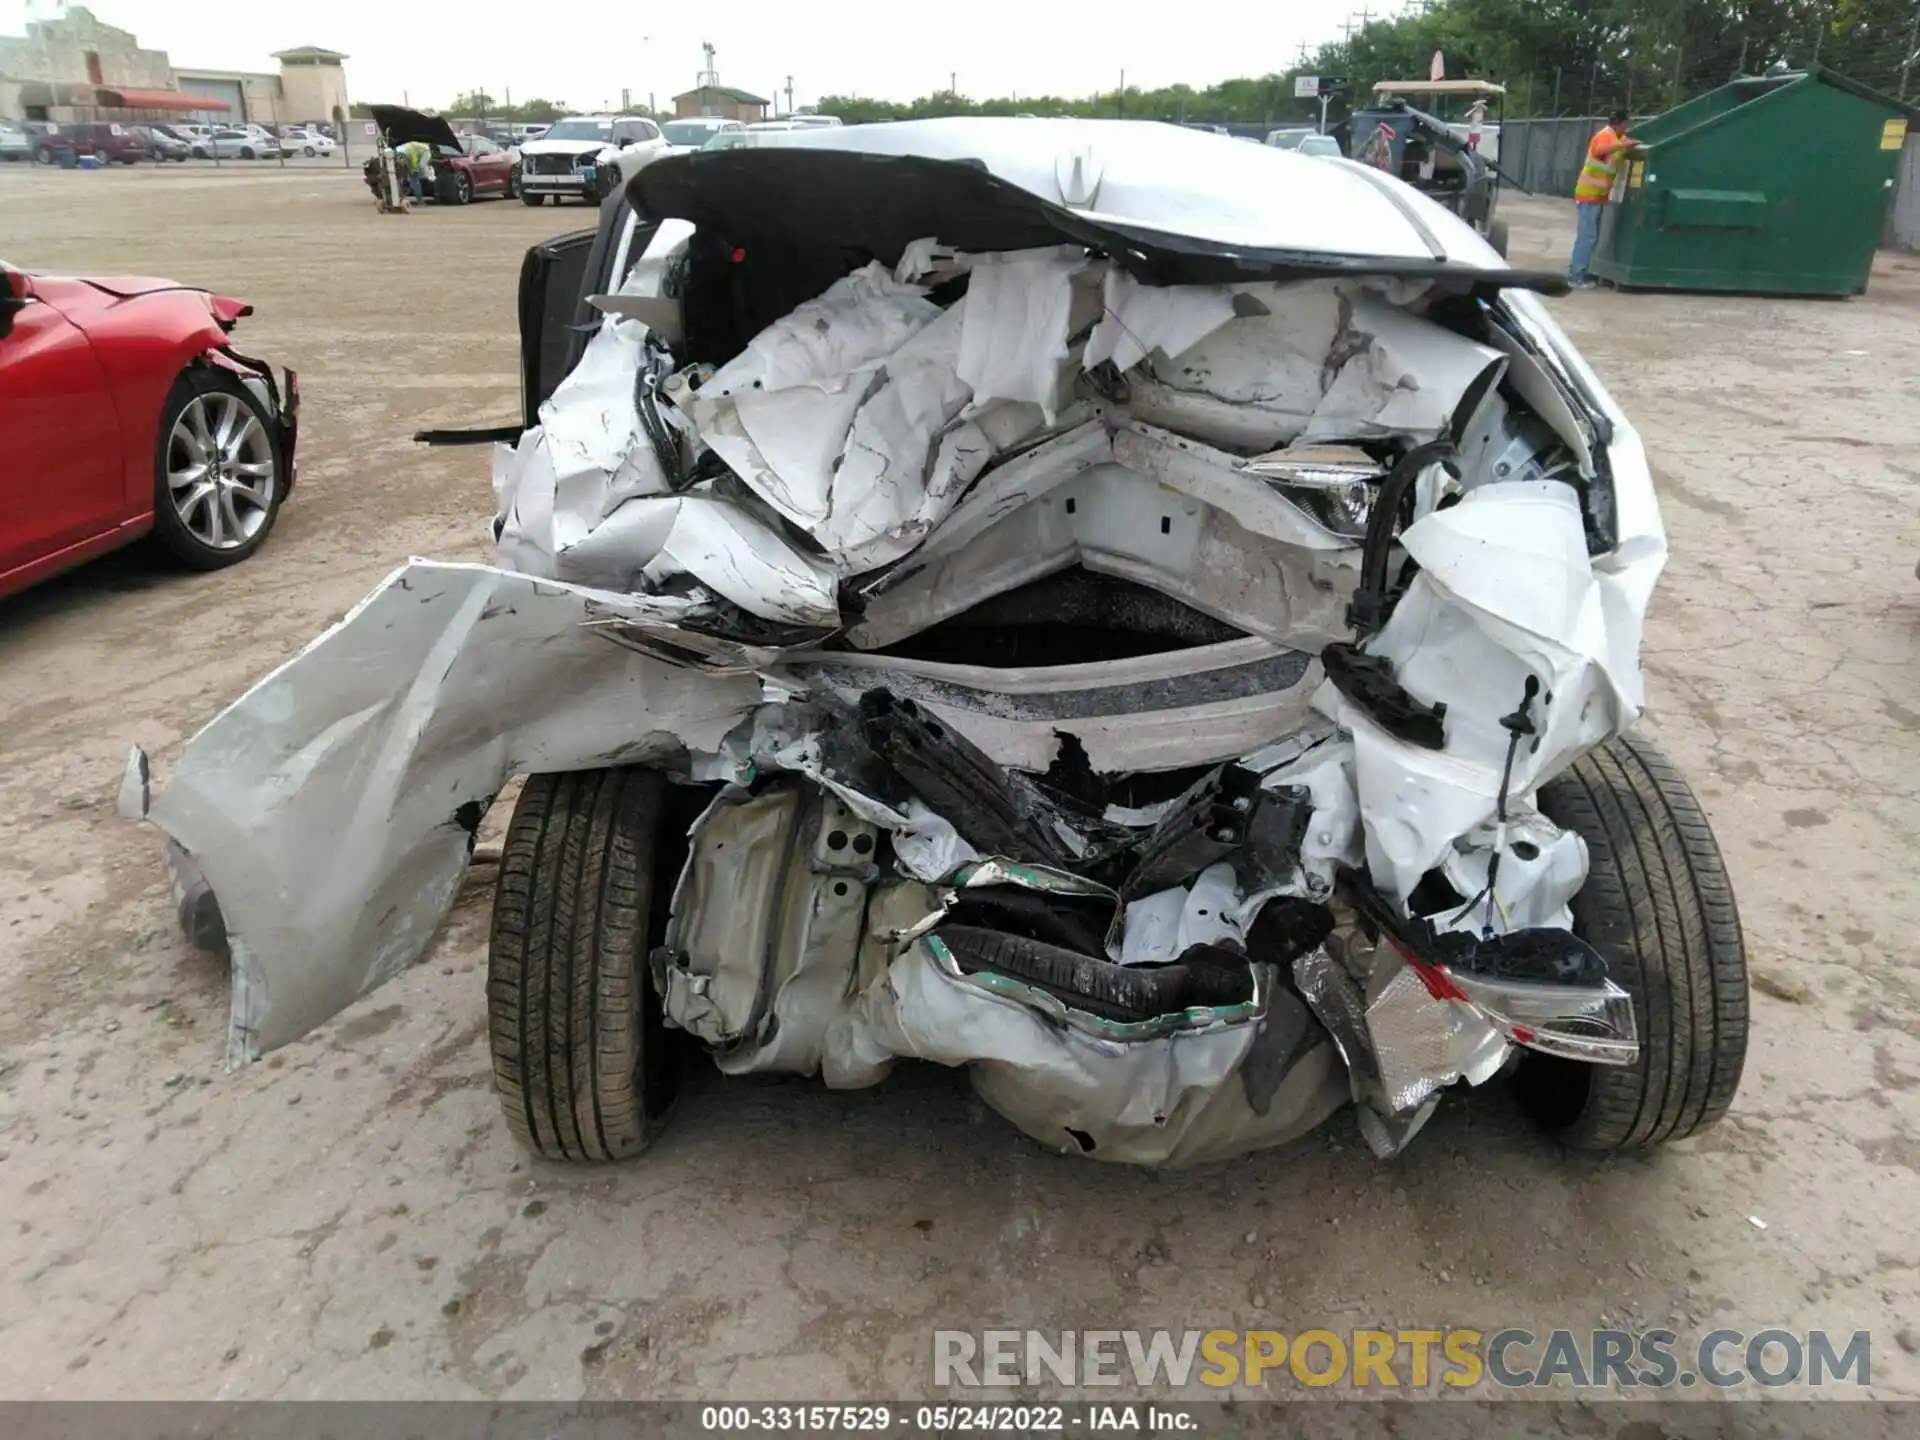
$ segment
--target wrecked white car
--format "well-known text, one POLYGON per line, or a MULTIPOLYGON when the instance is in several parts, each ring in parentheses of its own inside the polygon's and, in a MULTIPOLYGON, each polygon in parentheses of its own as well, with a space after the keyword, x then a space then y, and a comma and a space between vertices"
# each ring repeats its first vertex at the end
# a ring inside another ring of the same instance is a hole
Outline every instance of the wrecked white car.
POLYGON ((1350 1102, 1379 1154, 1398 1152, 1450 1087, 1509 1075, 1525 1105, 1573 1145, 1634 1148, 1696 1133, 1726 1111, 1745 1057, 1747 992, 1740 924, 1713 836, 1680 776, 1631 726, 1642 711, 1641 628, 1666 544, 1640 440, 1532 293, 1560 282, 1514 271, 1453 215, 1379 172, 1145 123, 955 119, 788 134, 763 147, 661 158, 607 203, 598 230, 537 246, 522 273, 524 419, 494 437, 497 566, 413 562, 198 734, 151 805, 137 756, 130 801, 166 831, 190 927, 231 951, 235 1063, 295 1039, 421 956, 457 892, 482 816, 511 775, 527 774, 500 857, 487 992, 496 1082, 514 1134, 545 1157, 603 1161, 642 1149, 674 1089, 666 1028, 695 1036, 727 1073, 783 1071, 868 1087, 904 1059, 966 1067, 983 1099, 1041 1143, 1105 1160, 1190 1164, 1296 1138, 1350 1102))

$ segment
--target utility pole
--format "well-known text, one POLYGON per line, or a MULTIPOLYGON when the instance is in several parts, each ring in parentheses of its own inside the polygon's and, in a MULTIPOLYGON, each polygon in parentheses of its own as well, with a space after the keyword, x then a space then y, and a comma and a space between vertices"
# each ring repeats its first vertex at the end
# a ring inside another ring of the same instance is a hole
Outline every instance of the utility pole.
POLYGON ((1119 86, 1116 96, 1116 116, 1123 118, 1126 85, 1124 68, 1122 67, 1119 78, 1119 86))
POLYGON ((949 95, 958 95, 957 86, 957 72, 950 71, 949 95))
POLYGON ((787 104, 787 114, 790 116, 795 113, 793 95, 793 76, 787 75, 785 88, 787 104))

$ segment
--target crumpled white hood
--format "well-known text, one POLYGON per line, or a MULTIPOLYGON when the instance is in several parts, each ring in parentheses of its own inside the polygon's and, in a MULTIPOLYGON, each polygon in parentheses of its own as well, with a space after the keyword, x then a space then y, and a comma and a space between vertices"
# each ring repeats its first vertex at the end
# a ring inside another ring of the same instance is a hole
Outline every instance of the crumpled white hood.
POLYGON ((1170 124, 1125 120, 1037 117, 956 117, 764 134, 764 145, 972 162, 1048 203, 1063 205, 1094 219, 1237 248, 1422 260, 1442 258, 1491 270, 1506 264, 1475 231, 1442 205, 1353 161, 1314 158, 1268 146, 1248 144, 1170 124))

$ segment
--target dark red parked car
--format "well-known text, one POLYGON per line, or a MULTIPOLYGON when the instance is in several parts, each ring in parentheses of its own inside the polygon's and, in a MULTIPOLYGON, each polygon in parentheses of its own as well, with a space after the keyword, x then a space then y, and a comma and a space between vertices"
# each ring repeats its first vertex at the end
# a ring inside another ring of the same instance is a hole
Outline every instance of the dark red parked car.
MULTIPOLYGON (((519 197, 521 173, 518 150, 504 148, 484 135, 456 134, 444 118, 397 106, 371 105, 370 112, 389 148, 420 141, 432 147, 433 156, 427 194, 442 204, 467 204, 477 197, 490 194, 509 199, 519 197)), ((376 199, 383 194, 385 184, 381 158, 377 153, 363 164, 363 178, 376 199)))
POLYGON ((0 596, 150 534, 182 564, 205 571, 244 560, 264 542, 293 481, 299 386, 291 370, 277 384, 270 366, 232 349, 229 332, 252 308, 240 301, 159 279, 136 277, 70 278, 27 273, 0 263, 0 596))
POLYGON ((146 135, 135 126, 109 122, 76 122, 62 126, 62 131, 72 139, 77 153, 81 155, 93 154, 109 162, 135 164, 148 159, 149 145, 146 135))

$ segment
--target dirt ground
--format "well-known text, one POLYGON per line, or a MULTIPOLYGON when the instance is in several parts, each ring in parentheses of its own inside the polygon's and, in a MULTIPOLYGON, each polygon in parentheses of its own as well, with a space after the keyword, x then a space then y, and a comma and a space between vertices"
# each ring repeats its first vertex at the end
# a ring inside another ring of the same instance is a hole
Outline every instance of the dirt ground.
MULTIPOLYGON (((1706 801, 1737 884, 1757 987, 1752 1055, 1733 1114, 1710 1134, 1647 1157, 1604 1161, 1559 1152, 1530 1130, 1498 1087, 1451 1100, 1397 1163, 1372 1160, 1344 1115, 1306 1143, 1197 1171, 1162 1175, 1045 1154, 976 1102, 960 1075, 921 1066, 868 1093, 696 1073, 658 1149, 626 1167, 573 1170, 533 1163, 511 1143, 490 1091, 482 996, 489 885, 473 882, 428 960, 309 1038, 241 1074, 222 1073, 225 976, 177 936, 154 831, 116 818, 112 799, 128 745, 145 745, 162 775, 189 734, 411 554, 482 559, 490 495, 485 452, 412 447, 416 427, 510 421, 518 405, 513 288, 524 248, 593 216, 497 202, 381 219, 349 173, 166 168, 85 176, 0 168, 0 251, 25 268, 165 274, 252 300, 243 348, 297 367, 305 393, 299 484, 266 551, 237 570, 189 577, 122 555, 0 604, 0 1396, 901 1398, 929 1391, 934 1328, 1443 1326, 1870 1329, 1875 1393, 1920 1397, 1920 980, 1910 962, 1920 915, 1920 528, 1913 523, 1920 484, 1920 259, 1883 256, 1870 295, 1844 303, 1583 294, 1554 308, 1646 433, 1674 550, 1650 620, 1648 728, 1678 757, 1706 801)), ((1572 217, 1559 204, 1513 203, 1516 261, 1562 264, 1572 217)))

